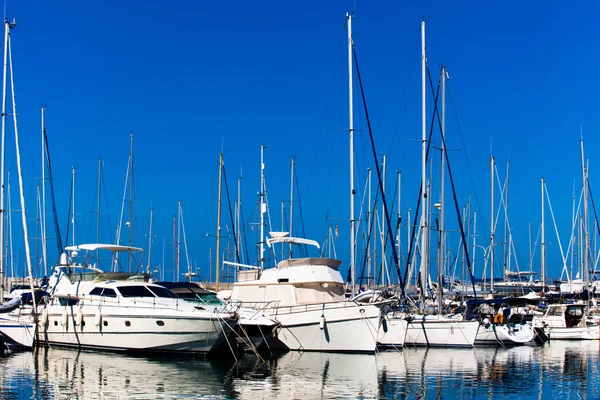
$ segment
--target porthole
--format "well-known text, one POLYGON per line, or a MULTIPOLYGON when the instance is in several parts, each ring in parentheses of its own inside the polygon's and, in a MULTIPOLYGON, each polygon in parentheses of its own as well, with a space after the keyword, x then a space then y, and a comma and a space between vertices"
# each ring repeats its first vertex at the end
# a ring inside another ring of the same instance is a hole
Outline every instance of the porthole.
POLYGON ((85 325, 85 321, 82 321, 81 324, 82 327, 86 326, 85 325))
POLYGON ((164 324, 165 326, 164 321, 159 320, 157 321, 156 322, 158 326, 164 326, 164 324))
POLYGON ((131 326, 131 322, 129 321, 125 321, 125 326, 130 327, 131 326))
POLYGON ((103 326, 106 326, 104 327, 108 326, 108 321, 104 320, 106 321, 103 321, 103 326))
POLYGON ((58 321, 55 320, 54 322, 54 326, 58 326, 58 321))

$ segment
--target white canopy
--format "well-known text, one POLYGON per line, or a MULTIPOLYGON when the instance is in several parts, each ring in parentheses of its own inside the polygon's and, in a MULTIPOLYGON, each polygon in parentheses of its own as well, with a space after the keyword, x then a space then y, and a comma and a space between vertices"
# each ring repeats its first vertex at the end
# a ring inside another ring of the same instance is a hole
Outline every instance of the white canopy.
POLYGON ((113 252, 117 252, 134 251, 143 252, 142 248, 127 246, 118 245, 110 244, 82 244, 75 246, 68 246, 64 249, 67 251, 75 251, 84 250, 88 251, 103 250, 108 250, 113 252))
POLYGON ((320 247, 317 241, 302 238, 286 237, 275 236, 275 237, 267 239, 267 244, 270 248, 271 244, 280 243, 305 244, 315 246, 318 250, 320 247))

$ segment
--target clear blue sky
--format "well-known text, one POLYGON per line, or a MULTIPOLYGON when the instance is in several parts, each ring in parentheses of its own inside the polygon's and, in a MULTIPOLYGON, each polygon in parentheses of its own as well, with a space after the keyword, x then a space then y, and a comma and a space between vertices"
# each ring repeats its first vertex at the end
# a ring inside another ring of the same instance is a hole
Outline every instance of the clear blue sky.
MULTIPOLYGON (((295 156, 306 235, 322 243, 329 227, 340 226, 335 250, 347 269, 349 240, 347 63, 345 12, 355 9, 354 37, 378 152, 388 155, 388 176, 402 170, 402 213, 414 208, 420 182, 420 20, 427 16, 427 49, 429 65, 435 81, 441 64, 447 65, 453 102, 448 105, 447 139, 461 206, 472 196, 472 209, 478 211, 479 244, 489 241, 489 158, 492 148, 504 180, 506 159, 511 161, 509 215, 521 270, 528 269, 528 222, 535 238, 540 224, 540 178, 545 176, 564 246, 569 238, 573 190, 581 187, 579 140, 582 125, 594 192, 599 127, 597 74, 600 7, 594 1, 567 5, 562 2, 392 2, 340 1, 292 3, 288 2, 106 1, 7 1, 7 16, 19 24, 12 32, 15 79, 30 229, 34 229, 36 184, 40 183, 40 105, 45 104, 60 224, 65 235, 72 165, 76 167, 76 242, 94 242, 98 157, 104 160, 102 242, 112 242, 120 210, 129 151, 130 131, 135 133, 134 163, 135 207, 133 244, 146 248, 150 207, 154 210, 152 265, 161 264, 163 238, 166 243, 166 269, 172 269, 172 220, 178 200, 182 199, 189 257, 208 279, 209 247, 214 253, 216 226, 218 155, 223 150, 230 196, 236 198, 236 179, 242 174, 242 204, 247 226, 257 221, 255 210, 260 182, 260 144, 265 143, 266 180, 271 219, 277 230, 281 225, 281 201, 289 198, 290 160, 295 156)), ((356 84, 356 205, 358 214, 367 168, 374 166, 367 134, 367 128, 356 84)), ((557 240, 547 212, 548 264, 552 277, 559 277, 561 264, 557 240)), ((255 263, 256 230, 247 229, 250 263, 255 263)), ((453 207, 446 211, 449 229, 457 229, 453 207)), ((14 170, 14 151, 9 147, 6 167, 14 170)), ((451 232, 449 247, 456 253, 457 235, 451 232)), ((224 201, 223 225, 231 226, 224 201)), ((539 271, 539 244, 534 269, 539 271)), ((50 242, 51 261, 57 258, 50 242)), ((477 276, 482 273, 480 252, 477 276)))

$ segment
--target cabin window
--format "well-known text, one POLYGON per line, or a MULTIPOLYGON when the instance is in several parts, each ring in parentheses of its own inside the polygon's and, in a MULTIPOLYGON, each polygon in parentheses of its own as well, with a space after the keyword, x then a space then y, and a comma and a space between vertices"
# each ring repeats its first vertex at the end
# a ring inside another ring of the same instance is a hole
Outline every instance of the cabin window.
POLYGON ((281 283, 289 282, 289 279, 287 278, 280 278, 279 277, 278 282, 281 283))
POLYGON ((172 292, 170 290, 160 286, 152 286, 147 288, 157 296, 157 297, 168 298, 176 298, 180 297, 178 296, 172 292))
POLYGON ((156 322, 157 325, 162 327, 163 326, 165 325, 164 321, 159 320, 157 321, 156 322))
POLYGON ((113 289, 109 288, 96 287, 90 291, 89 295, 101 296, 110 297, 116 297, 116 293, 113 289))
POLYGON ((106 297, 116 297, 117 295, 114 289, 110 288, 104 288, 102 295, 106 297))
POLYGON ((583 314, 582 309, 579 307, 575 307, 573 308, 569 308, 568 311, 568 315, 573 316, 582 316, 583 314))
POLYGON ((131 326, 131 322, 129 321, 125 321, 125 326, 130 327, 131 326))
POLYGON ((550 309, 549 307, 548 314, 550 316, 562 316, 562 312, 561 307, 551 307, 550 309))
POLYGON ((145 286, 118 286, 118 290, 123 297, 155 297, 153 293, 145 286))

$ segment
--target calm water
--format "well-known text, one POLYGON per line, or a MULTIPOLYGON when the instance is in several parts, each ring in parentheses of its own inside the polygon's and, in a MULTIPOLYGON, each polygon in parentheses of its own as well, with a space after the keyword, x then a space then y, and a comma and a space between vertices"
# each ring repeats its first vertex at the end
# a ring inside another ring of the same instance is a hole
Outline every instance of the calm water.
POLYGON ((432 349, 406 349, 401 352, 385 352, 374 355, 355 355, 285 352, 263 362, 250 354, 237 361, 209 361, 197 359, 160 359, 58 349, 41 349, 34 353, 19 353, 0 360, 0 399, 34 398, 39 399, 194 399, 198 398, 287 399, 343 398, 440 399, 600 399, 599 342, 556 342, 540 347, 525 347, 509 349, 480 348, 468 350, 432 349))

